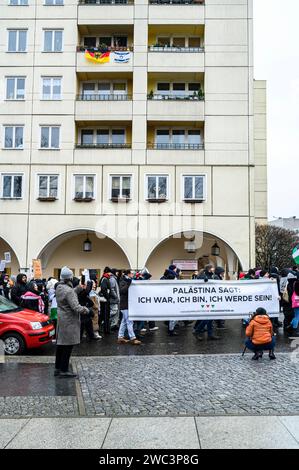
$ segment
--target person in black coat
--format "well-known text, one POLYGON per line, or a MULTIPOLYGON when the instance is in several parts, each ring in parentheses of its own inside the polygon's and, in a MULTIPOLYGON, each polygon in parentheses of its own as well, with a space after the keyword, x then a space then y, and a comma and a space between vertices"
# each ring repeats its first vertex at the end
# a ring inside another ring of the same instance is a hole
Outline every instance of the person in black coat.
POLYGON ((11 299, 16 305, 20 306, 21 302, 21 298, 27 291, 27 276, 24 274, 18 274, 17 277, 15 286, 12 288, 11 293, 11 299))

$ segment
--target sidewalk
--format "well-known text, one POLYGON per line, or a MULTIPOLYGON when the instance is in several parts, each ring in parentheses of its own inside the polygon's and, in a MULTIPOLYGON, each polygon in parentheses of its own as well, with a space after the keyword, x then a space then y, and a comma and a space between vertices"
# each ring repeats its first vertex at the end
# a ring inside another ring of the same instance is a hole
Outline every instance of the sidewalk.
POLYGON ((52 418, 0 419, 0 448, 4 449, 218 449, 299 449, 299 417, 218 417, 138 418, 52 418))

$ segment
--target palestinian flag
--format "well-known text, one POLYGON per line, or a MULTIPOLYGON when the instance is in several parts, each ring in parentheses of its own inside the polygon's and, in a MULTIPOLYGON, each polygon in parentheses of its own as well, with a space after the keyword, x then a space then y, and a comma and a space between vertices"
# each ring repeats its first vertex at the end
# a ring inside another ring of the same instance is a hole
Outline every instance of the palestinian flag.
POLYGON ((85 50, 85 57, 86 59, 95 63, 106 63, 110 62, 110 51, 104 52, 105 53, 99 52, 94 52, 87 50, 85 50))
POLYGON ((296 264, 299 265, 299 245, 293 249, 292 256, 295 261, 296 264))

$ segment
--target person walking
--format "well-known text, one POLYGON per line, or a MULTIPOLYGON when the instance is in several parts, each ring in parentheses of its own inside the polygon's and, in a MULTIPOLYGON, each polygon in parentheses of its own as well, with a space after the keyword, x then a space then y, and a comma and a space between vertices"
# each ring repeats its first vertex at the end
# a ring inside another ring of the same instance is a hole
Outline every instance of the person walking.
POLYGON ((110 291, 111 287, 110 284, 111 268, 107 266, 104 269, 103 275, 100 280, 100 324, 103 325, 103 332, 106 334, 110 334, 110 301, 109 303, 110 295, 110 291))
POLYGON ((100 301, 99 297, 97 293, 97 282, 94 280, 92 280, 92 289, 89 294, 89 297, 92 302, 92 309, 94 314, 92 320, 94 334, 95 338, 102 339, 102 336, 100 336, 99 331, 99 321, 100 305, 100 301))
POLYGON ((68 267, 64 266, 61 271, 61 280, 56 287, 56 295, 58 316, 57 329, 56 356, 54 376, 61 378, 73 378, 77 375, 69 371, 69 363, 72 351, 74 345, 80 344, 80 315, 83 314, 88 315, 89 311, 87 307, 80 305, 77 294, 74 290, 72 282, 73 277, 73 273, 68 267))
POLYGON ((273 360, 276 359, 274 352, 275 345, 276 341, 273 332, 273 326, 271 320, 268 315, 264 308, 258 308, 252 318, 249 324, 246 329, 246 333, 247 339, 245 342, 246 347, 254 352, 253 360, 257 360, 263 356, 263 350, 269 350, 269 358, 273 360))
POLYGON ((141 341, 136 338, 133 327, 133 321, 129 320, 128 301, 128 291, 132 281, 134 275, 133 271, 129 270, 125 270, 120 282, 119 289, 120 287, 120 309, 122 313, 122 319, 119 330, 117 344, 125 344, 129 343, 133 345, 138 345, 142 344, 141 341), (125 339, 125 333, 127 329, 129 340, 125 339))

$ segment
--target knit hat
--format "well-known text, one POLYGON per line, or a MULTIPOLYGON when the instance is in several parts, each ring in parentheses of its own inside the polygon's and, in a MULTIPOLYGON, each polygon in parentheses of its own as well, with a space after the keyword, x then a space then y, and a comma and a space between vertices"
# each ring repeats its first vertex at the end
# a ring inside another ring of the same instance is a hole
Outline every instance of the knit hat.
POLYGON ((66 266, 64 266, 61 270, 60 279, 63 280, 69 280, 73 278, 73 272, 66 266))
POLYGON ((172 271, 174 271, 176 269, 176 265, 172 264, 173 265, 170 265, 168 269, 172 271))

